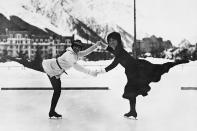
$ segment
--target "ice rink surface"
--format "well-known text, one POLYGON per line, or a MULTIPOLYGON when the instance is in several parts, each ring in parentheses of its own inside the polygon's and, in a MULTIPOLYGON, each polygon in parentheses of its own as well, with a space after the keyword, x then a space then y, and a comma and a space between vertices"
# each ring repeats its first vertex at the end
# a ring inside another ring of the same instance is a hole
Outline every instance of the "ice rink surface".
MULTIPOLYGON (((123 89, 126 82, 126 77, 124 74, 124 69, 120 66, 105 74, 93 77, 80 73, 72 69, 68 71, 68 75, 62 75, 62 87, 109 87, 111 90, 63 90, 56 110, 63 115, 63 118, 56 120, 48 118, 48 113, 53 90, 0 90, 0 110, 1 114, 0 125, 0 131, 196 131, 197 129, 197 90, 181 90, 181 87, 197 87, 197 62, 190 62, 190 63, 173 67, 168 73, 163 75, 160 82, 150 84, 152 88, 148 96, 144 97, 140 96, 137 97, 137 104, 138 120, 130 120, 123 117, 123 114, 129 111, 129 105, 128 101, 122 98, 123 89)), ((13 66, 13 63, 0 64, 0 88, 19 87, 51 87, 50 83, 46 75, 42 73, 25 68, 13 66)), ((101 68, 101 66, 90 66, 89 68, 101 68)), ((94 63, 95 65, 99 65, 101 63, 94 63)))

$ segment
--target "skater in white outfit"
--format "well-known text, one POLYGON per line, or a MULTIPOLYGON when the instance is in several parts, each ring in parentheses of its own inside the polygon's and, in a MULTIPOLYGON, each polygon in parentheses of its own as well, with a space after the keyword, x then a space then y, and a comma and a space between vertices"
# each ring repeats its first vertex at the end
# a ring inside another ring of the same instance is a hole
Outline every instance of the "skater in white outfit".
POLYGON ((82 50, 82 43, 80 40, 76 40, 72 43, 71 47, 67 48, 66 52, 59 57, 57 58, 48 59, 44 60, 40 59, 35 59, 34 61, 30 61, 22 59, 17 59, 12 57, 8 57, 8 59, 18 62, 22 64, 26 67, 39 71, 43 72, 47 74, 50 81, 54 90, 52 98, 51 103, 49 114, 49 118, 54 117, 58 118, 63 116, 57 113, 56 113, 55 109, 59 99, 61 92, 61 82, 60 77, 63 73, 67 73, 65 71, 71 68, 72 67, 81 72, 88 74, 92 76, 96 76, 97 74, 96 70, 94 71, 83 67, 77 63, 78 59, 89 54, 99 46, 100 46, 100 42, 98 42, 94 45, 85 50, 82 50))

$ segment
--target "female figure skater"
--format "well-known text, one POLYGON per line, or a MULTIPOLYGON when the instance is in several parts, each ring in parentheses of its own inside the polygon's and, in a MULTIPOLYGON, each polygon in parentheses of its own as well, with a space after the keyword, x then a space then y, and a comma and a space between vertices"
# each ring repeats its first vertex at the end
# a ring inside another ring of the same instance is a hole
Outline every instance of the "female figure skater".
POLYGON ((77 60, 81 57, 85 56, 89 54, 94 50, 100 45, 100 42, 98 42, 87 49, 82 51, 82 43, 80 40, 76 40, 72 43, 71 47, 67 48, 67 51, 59 57, 57 58, 55 58, 43 60, 42 59, 38 53, 34 61, 30 61, 22 59, 17 59, 12 57, 8 57, 8 59, 18 62, 22 64, 26 67, 39 71, 46 73, 52 85, 54 91, 53 94, 49 113, 49 117, 61 118, 63 116, 57 113, 56 113, 55 109, 59 99, 61 92, 61 82, 60 77, 64 72, 72 67, 81 72, 94 76, 98 75, 97 74, 96 70, 94 71, 92 71, 83 67, 77 63, 77 60))
POLYGON ((115 57, 113 61, 110 65, 105 68, 98 71, 98 75, 100 73, 104 73, 109 71, 116 67, 119 63, 125 68, 125 73, 127 77, 127 83, 124 90, 123 98, 128 99, 130 104, 130 111, 123 116, 127 117, 131 117, 131 116, 135 118, 137 117, 136 106, 136 98, 138 95, 147 96, 151 88, 150 88, 149 84, 152 82, 158 82, 163 74, 168 72, 170 68, 171 68, 176 65, 184 63, 186 63, 189 61, 181 60, 173 62, 169 62, 162 64, 153 64, 148 61, 140 59, 134 59, 128 52, 124 50, 122 43, 120 34, 117 32, 111 32, 107 37, 107 41, 108 45, 102 43, 102 47, 114 54, 115 57))

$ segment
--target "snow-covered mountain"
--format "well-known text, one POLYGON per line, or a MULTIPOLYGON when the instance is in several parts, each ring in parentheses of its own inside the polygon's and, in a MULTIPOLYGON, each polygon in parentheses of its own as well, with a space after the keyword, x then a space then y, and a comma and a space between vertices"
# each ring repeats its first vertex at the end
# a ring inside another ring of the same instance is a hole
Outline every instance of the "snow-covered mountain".
POLYGON ((48 29, 60 35, 65 36, 75 34, 75 38, 79 38, 83 40, 88 40, 92 42, 95 42, 101 38, 104 40, 109 32, 114 31, 120 31, 123 37, 124 35, 123 42, 128 43, 125 48, 131 48, 132 46, 133 39, 132 35, 127 32, 131 32, 132 28, 132 21, 130 26, 126 23, 133 20, 131 18, 131 13, 132 5, 129 5, 129 0, 120 1, 118 0, 58 0, 8 0, 5 2, 2 0, 0 0, 0 11, 9 21, 12 16, 16 16, 29 24, 39 28, 47 32, 48 29))
POLYGON ((189 49, 187 48, 191 47, 191 44, 187 39, 183 39, 178 45, 178 47, 183 48, 189 49))

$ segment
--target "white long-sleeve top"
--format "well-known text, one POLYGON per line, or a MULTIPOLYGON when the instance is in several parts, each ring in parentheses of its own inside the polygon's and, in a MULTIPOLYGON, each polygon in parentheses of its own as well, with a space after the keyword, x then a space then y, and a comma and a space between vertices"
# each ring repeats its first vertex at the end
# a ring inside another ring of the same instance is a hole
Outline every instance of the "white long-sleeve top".
POLYGON ((78 54, 77 54, 73 51, 71 47, 67 48, 67 50, 64 54, 57 58, 60 66, 61 66, 62 69, 61 70, 57 63, 55 58, 51 59, 49 59, 43 60, 42 65, 45 72, 51 77, 56 76, 54 77, 59 78, 64 72, 72 67, 73 67, 77 70, 84 73, 89 74, 90 70, 85 68, 78 64, 77 63, 77 62, 79 58, 87 55, 93 51, 93 50, 97 48, 97 45, 94 45, 89 48, 83 51, 78 52, 78 54))

